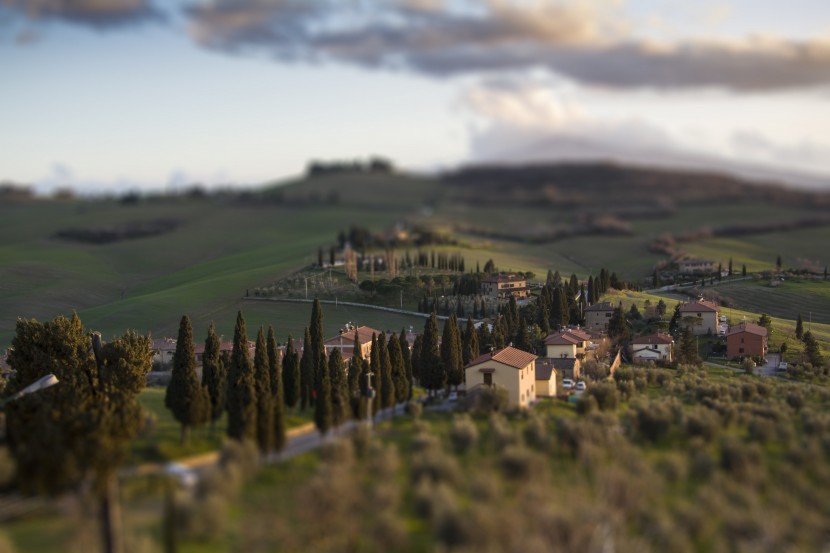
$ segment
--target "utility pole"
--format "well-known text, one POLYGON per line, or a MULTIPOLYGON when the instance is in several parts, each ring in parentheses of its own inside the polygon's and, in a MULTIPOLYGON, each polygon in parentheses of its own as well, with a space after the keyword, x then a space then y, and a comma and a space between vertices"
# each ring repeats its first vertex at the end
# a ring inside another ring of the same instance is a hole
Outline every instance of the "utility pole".
POLYGON ((366 394, 367 402, 367 424, 370 429, 372 425, 372 403, 376 393, 372 386, 371 377, 375 374, 371 371, 366 373, 367 381, 367 390, 366 394))

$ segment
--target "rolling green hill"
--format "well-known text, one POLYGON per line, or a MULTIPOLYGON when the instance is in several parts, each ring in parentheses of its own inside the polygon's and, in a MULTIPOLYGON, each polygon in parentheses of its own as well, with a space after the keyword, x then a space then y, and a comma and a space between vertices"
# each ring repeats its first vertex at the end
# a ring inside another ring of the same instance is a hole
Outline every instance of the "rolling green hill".
MULTIPOLYGON (((815 227, 765 232, 761 227, 732 237, 721 234, 733 226, 796 222, 821 216, 827 196, 762 188, 705 174, 656 172, 618 167, 586 166, 577 170, 549 168, 529 173, 502 171, 493 176, 484 171, 425 178, 384 174, 337 174, 269 185, 261 189, 242 192, 114 199, 0 201, 0 345, 11 341, 16 317, 46 319, 77 310, 86 325, 112 336, 130 327, 159 336, 172 334, 182 313, 192 315, 198 336, 212 319, 228 335, 237 309, 251 310, 254 324, 275 324, 281 337, 290 332, 298 335, 309 310, 303 305, 293 317, 284 312, 278 318, 242 302, 247 290, 266 286, 316 261, 318 248, 335 243, 338 232, 354 224, 379 232, 403 221, 450 234, 457 244, 434 248, 464 254, 468 269, 492 259, 501 270, 534 271, 541 279, 549 269, 585 277, 605 267, 634 282, 650 274, 654 265, 668 257, 653 248, 653 240, 667 233, 681 237, 677 249, 726 263, 731 256, 738 269, 744 263, 750 271, 772 269, 776 255, 782 255, 785 267, 822 266, 827 263, 825 245, 830 239, 830 227, 820 222, 815 227), (97 243, 56 238, 57 233, 104 237, 159 227, 157 234, 97 243)), ((330 331, 346 321, 338 313, 330 331)), ((385 329, 384 318, 374 324, 385 329)), ((762 310, 749 302, 747 309, 762 310)))

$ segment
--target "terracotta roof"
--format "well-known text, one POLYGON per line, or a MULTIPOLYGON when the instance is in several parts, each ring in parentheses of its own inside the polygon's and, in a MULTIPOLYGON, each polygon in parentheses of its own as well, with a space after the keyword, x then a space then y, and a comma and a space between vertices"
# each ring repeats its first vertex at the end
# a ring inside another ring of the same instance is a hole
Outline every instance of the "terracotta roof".
POLYGON ((716 303, 705 300, 698 300, 696 301, 682 304, 680 308, 680 312, 695 312, 693 313, 702 312, 718 312, 718 307, 716 303))
POLYGON ((586 308, 584 312, 603 311, 613 311, 615 308, 615 306, 608 302, 599 302, 601 303, 596 303, 586 308))
POLYGON ((381 331, 366 326, 362 326, 355 329, 351 329, 347 331, 343 332, 342 336, 340 335, 330 338, 323 343, 327 346, 338 345, 341 343, 341 337, 343 345, 353 345, 356 332, 361 344, 362 345, 371 342, 373 334, 380 335, 381 331))
POLYGON ((526 278, 515 275, 514 274, 506 275, 499 274, 485 278, 480 282, 487 283, 494 283, 517 282, 522 282, 526 281, 526 278))
POLYGON ((755 324, 749 323, 742 323, 738 325, 730 327, 726 335, 729 336, 745 332, 751 334, 766 337, 768 333, 766 328, 755 324))
POLYGON ((667 334, 662 334, 658 333, 658 334, 651 335, 638 337, 632 340, 632 344, 671 344, 673 340, 672 336, 667 334))
POLYGON ((537 360, 537 372, 538 370, 538 366, 550 366, 558 371, 565 370, 573 370, 578 360, 573 358, 541 358, 537 360))
POLYGON ((587 333, 578 329, 567 329, 550 335, 545 338, 545 345, 566 345, 573 344, 584 341, 591 341, 591 336, 587 333))
POLYGON ((492 360, 518 369, 522 369, 537 358, 536 354, 529 353, 510 346, 500 350, 482 355, 470 362, 466 367, 474 366, 492 360))

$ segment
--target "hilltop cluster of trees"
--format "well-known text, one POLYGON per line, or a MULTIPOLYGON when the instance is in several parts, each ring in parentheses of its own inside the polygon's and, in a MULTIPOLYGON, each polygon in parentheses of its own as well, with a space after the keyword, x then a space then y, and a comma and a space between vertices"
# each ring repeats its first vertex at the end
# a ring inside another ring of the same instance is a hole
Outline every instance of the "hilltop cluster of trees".
POLYGON ((395 170, 394 164, 390 160, 380 157, 372 157, 368 161, 356 160, 346 160, 324 161, 314 160, 309 163, 307 169, 307 174, 309 178, 335 174, 369 173, 384 174, 392 174, 395 170))

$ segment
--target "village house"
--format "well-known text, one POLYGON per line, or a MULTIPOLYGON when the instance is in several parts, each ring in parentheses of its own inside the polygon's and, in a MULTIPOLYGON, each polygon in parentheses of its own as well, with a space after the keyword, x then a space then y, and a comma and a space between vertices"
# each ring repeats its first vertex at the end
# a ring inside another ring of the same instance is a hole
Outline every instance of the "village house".
POLYGON ((507 390, 508 396, 508 408, 526 408, 536 400, 536 373, 535 369, 536 355, 509 346, 502 349, 482 355, 475 359, 465 367, 466 387, 468 393, 481 386, 498 386, 507 390))
POLYGON ((348 362, 352 356, 354 349, 355 335, 358 336, 362 357, 369 360, 371 353, 372 335, 381 335, 381 331, 365 326, 358 327, 354 325, 350 325, 346 329, 342 329, 338 335, 325 341, 324 347, 328 356, 333 349, 340 349, 344 360, 348 362))
POLYGON ((730 328, 726 335, 727 347, 727 357, 731 359, 737 359, 745 357, 765 357, 768 349, 768 333, 766 328, 752 323, 742 323, 730 328))
MULTIPOLYGON (((172 364, 177 344, 177 340, 172 338, 164 338, 151 341, 151 350, 153 353, 153 364, 163 368, 172 368, 172 364)), ((194 354, 197 364, 201 365, 204 352, 204 342, 201 342, 193 344, 194 354)), ((233 349, 233 341, 220 341, 220 353, 230 353, 233 349)), ((248 351, 252 359, 255 354, 256 342, 248 340, 248 351)))
POLYGON ((710 274, 716 272, 717 268, 717 265, 714 261, 701 259, 687 259, 676 261, 679 274, 692 275, 710 274))
POLYGON ((594 331, 605 332, 608 328, 608 324, 616 307, 608 302, 600 302, 587 307, 584 312, 585 316, 585 325, 587 329, 594 331))
POLYGON ((718 305, 710 301, 701 299, 696 301, 685 303, 680 306, 680 314, 682 319, 682 323, 686 324, 691 321, 693 334, 698 335, 717 335, 718 329, 718 305))
POLYGON ((671 362, 673 351, 673 339, 671 335, 659 333, 651 335, 638 337, 632 340, 632 356, 634 363, 645 363, 650 361, 657 362, 671 362))
POLYGON ((591 344, 591 336, 586 332, 577 328, 578 329, 566 329, 560 332, 548 335, 545 339, 546 353, 546 357, 551 358, 571 358, 584 359, 587 349, 591 344))
POLYGON ((535 371, 535 387, 536 397, 555 397, 557 394, 557 372, 552 362, 546 362, 541 358, 536 360, 535 371))
MULTIPOLYGON (((581 360, 573 358, 538 358, 536 362, 537 372, 540 370, 540 367, 550 367, 554 372, 559 381, 563 379, 579 380, 581 375, 581 360)), ((537 385, 537 396, 538 394, 538 387, 537 385)))
POLYGON ((511 296, 517 299, 526 299, 529 295, 529 290, 525 278, 514 274, 505 275, 501 274, 488 277, 481 281, 481 294, 493 299, 509 299, 511 296))

